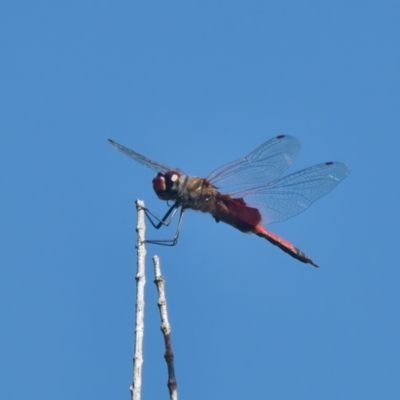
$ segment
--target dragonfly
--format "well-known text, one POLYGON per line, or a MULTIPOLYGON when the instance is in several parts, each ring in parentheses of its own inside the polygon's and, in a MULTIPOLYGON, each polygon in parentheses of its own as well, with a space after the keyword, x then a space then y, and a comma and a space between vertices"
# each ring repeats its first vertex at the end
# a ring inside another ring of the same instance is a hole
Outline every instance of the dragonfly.
POLYGON ((172 246, 177 244, 184 213, 188 208, 210 214, 218 222, 223 222, 245 233, 252 233, 265 239, 299 261, 319 267, 311 258, 291 243, 267 229, 267 225, 289 219, 305 210, 316 200, 329 192, 350 173, 350 169, 346 164, 337 162, 325 162, 282 177, 283 172, 290 166, 300 149, 300 140, 288 135, 279 135, 264 143, 246 156, 221 166, 214 170, 205 178, 187 175, 182 171, 150 159, 110 139, 107 141, 114 147, 126 155, 157 173, 152 182, 153 188, 159 199, 173 203, 162 219, 146 208, 145 213, 156 230, 163 226, 168 226, 179 209, 180 213, 175 236, 169 240, 145 240, 150 243, 172 246))

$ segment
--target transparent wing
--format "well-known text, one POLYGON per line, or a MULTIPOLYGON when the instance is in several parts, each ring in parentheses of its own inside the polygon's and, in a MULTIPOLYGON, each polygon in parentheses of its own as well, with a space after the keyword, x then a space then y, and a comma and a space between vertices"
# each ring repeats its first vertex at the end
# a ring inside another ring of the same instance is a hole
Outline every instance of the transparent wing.
POLYGON ((283 221, 300 213, 306 209, 316 200, 330 191, 350 173, 350 169, 346 164, 334 162, 329 162, 311 167, 286 176, 276 180, 266 185, 261 185, 228 193, 234 197, 243 198, 247 204, 258 208, 262 215, 262 223, 265 225, 276 222, 283 221))
POLYGON ((157 172, 164 172, 172 170, 177 170, 176 168, 172 168, 165 165, 152 160, 140 154, 121 145, 117 143, 110 139, 108 139, 108 142, 114 147, 128 156, 136 161, 157 172))
POLYGON ((207 178, 212 184, 218 187, 237 185, 261 183, 267 183, 279 177, 292 163, 300 148, 300 142, 294 137, 284 135, 280 135, 264 143, 246 157, 237 160, 224 165, 211 172, 207 178))

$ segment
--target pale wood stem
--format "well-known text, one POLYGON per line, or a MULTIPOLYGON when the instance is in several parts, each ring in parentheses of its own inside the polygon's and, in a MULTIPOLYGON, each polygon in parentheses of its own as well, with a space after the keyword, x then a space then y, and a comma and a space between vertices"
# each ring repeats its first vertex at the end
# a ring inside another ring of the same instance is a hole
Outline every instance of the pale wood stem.
POLYGON ((164 280, 161 274, 159 259, 156 255, 153 259, 155 278, 154 283, 156 284, 158 293, 158 304, 161 320, 161 330, 164 336, 165 348, 165 353, 164 357, 167 363, 168 375, 168 381, 167 385, 169 390, 170 400, 178 400, 177 385, 175 377, 174 362, 174 355, 172 350, 171 335, 171 327, 169 323, 167 309, 167 303, 166 301, 164 280))
POLYGON ((145 243, 145 222, 144 202, 137 200, 136 202, 137 216, 137 257, 136 286, 136 313, 135 328, 134 349, 133 370, 132 383, 130 388, 132 400, 140 400, 141 396, 142 373, 143 355, 144 314, 144 308, 145 304, 144 299, 144 289, 146 281, 145 276, 145 259, 146 251, 144 243, 145 243))

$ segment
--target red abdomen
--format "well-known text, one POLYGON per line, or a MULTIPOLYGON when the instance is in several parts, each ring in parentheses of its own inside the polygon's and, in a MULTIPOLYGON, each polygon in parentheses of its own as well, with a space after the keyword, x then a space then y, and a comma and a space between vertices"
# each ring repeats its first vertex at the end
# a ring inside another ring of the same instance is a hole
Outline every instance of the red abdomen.
POLYGON ((258 209, 248 206, 242 198, 232 198, 227 195, 219 194, 216 204, 216 209, 213 215, 217 222, 222 221, 234 227, 243 232, 253 232, 255 227, 261 222, 261 215, 258 209))

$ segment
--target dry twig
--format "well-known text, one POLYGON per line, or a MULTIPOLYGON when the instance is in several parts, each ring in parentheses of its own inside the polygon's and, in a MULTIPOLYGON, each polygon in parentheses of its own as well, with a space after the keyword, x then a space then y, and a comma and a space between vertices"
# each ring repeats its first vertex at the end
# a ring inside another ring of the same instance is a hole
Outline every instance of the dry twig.
POLYGON ((143 345, 144 323, 144 308, 145 304, 144 299, 145 275, 145 260, 146 250, 144 245, 145 235, 145 225, 144 221, 145 215, 143 202, 137 199, 136 205, 138 216, 136 232, 137 230, 137 270, 135 279, 137 284, 135 332, 134 349, 134 359, 133 361, 134 367, 132 379, 132 383, 130 388, 132 400, 140 400, 141 394, 141 388, 143 356, 143 345))
POLYGON ((175 377, 174 364, 174 357, 172 349, 171 338, 171 329, 168 318, 167 307, 164 285, 164 280, 161 274, 159 259, 156 255, 153 258, 155 278, 154 283, 156 284, 158 293, 158 305, 160 313, 161 321, 161 330, 163 334, 165 343, 165 353, 164 357, 166 361, 167 365, 168 373, 168 387, 170 395, 171 400, 178 400, 177 385, 175 377))

